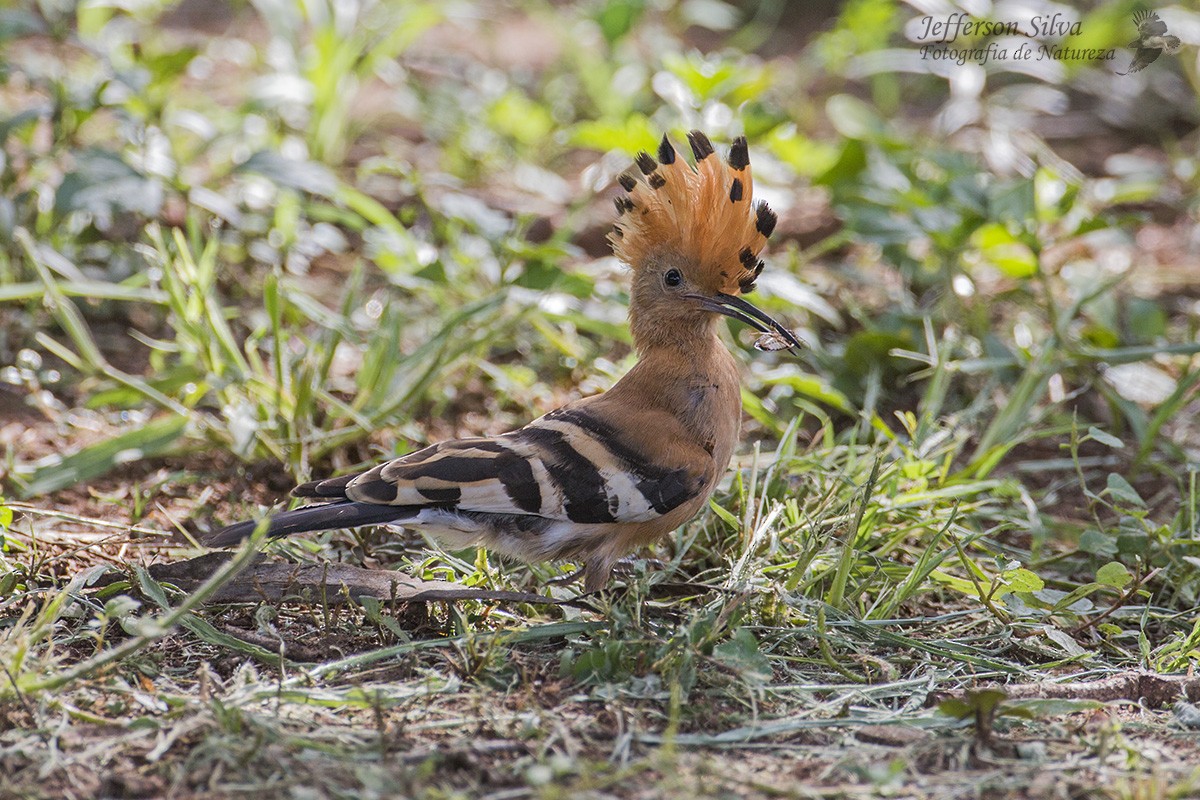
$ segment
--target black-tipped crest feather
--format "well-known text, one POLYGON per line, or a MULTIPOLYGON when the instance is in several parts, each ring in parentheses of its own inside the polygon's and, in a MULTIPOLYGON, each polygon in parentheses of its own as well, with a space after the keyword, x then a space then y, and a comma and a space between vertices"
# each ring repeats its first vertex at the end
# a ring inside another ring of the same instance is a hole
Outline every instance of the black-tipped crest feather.
POLYGON ((743 185, 740 179, 735 178, 732 182, 729 195, 731 202, 737 202, 743 199, 743 185))
POLYGON ((664 165, 670 165, 674 163, 676 159, 676 152, 665 133, 658 149, 658 160, 664 165))
POLYGON ((756 229, 765 237, 770 237, 774 230, 777 222, 777 215, 769 207, 765 202, 759 204, 756 210, 756 229))
POLYGON ((735 170, 740 171, 749 165, 749 157, 747 140, 744 136, 740 136, 734 139, 729 153, 728 160, 729 165, 735 170))
POLYGON ((697 163, 703 160, 714 153, 714 148, 708 137, 702 132, 698 130, 694 130, 688 133, 687 137, 697 163))

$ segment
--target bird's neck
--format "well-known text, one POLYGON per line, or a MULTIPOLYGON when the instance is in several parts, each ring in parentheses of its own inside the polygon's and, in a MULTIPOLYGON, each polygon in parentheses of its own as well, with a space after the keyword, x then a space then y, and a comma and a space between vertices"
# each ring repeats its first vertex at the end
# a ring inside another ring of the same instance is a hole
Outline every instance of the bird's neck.
POLYGON ((651 304, 644 308, 641 303, 633 302, 630 308, 630 327, 635 347, 642 359, 653 353, 668 355, 674 353, 690 353, 705 349, 712 345, 724 349, 719 340, 717 332, 720 317, 710 313, 691 313, 681 314, 669 304, 651 304))
POLYGON ((714 314, 694 315, 684 320, 667 319, 655 321, 645 316, 632 315, 632 330, 639 361, 628 377, 633 377, 636 371, 638 380, 647 380, 660 385, 672 382, 687 382, 710 377, 726 382, 738 383, 736 363, 717 333, 720 317, 714 314))
POLYGON ((711 329, 697 331, 695 336, 675 338, 663 337, 647 343, 634 340, 639 357, 638 365, 653 366, 654 371, 662 375, 673 374, 681 370, 687 372, 709 372, 715 367, 724 367, 735 363, 731 354, 717 334, 714 325, 711 329))

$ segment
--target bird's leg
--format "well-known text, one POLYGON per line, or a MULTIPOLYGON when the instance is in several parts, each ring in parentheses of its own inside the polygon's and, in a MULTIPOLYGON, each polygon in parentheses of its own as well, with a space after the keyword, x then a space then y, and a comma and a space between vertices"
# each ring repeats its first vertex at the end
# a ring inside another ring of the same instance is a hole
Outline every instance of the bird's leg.
POLYGON ((597 558, 588 562, 584 569, 584 588, 586 593, 590 594, 602 590, 608 583, 615 562, 607 558, 597 558))

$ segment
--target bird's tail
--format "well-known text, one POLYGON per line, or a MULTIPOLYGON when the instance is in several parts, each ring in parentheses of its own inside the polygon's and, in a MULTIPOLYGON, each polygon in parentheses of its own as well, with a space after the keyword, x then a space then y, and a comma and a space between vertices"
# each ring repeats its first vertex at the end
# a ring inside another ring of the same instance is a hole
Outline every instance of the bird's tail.
MULTIPOLYGON (((344 501, 321 505, 307 506, 273 515, 269 521, 267 535, 274 538, 305 532, 355 527, 365 525, 390 523, 414 517, 421 511, 418 507, 404 506, 391 506, 350 501, 344 501)), ((257 521, 244 521, 229 526, 202 537, 202 542, 209 547, 226 547, 236 544, 249 537, 258 525, 257 521)))

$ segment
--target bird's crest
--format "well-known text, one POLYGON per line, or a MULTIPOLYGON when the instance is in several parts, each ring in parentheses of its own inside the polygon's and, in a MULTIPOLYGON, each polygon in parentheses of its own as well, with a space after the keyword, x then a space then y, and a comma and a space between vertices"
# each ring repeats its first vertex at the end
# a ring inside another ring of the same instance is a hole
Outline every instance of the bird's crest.
POLYGON ((735 138, 725 162, 719 160, 708 137, 699 131, 691 131, 687 136, 695 159, 695 167, 682 160, 665 134, 659 147, 657 159, 642 151, 635 160, 641 174, 640 179, 626 172, 619 179, 627 194, 616 198, 618 220, 609 239, 618 258, 636 270, 653 257, 677 253, 699 281, 729 295, 752 291, 765 263, 757 258, 775 227, 777 215, 763 202, 753 203, 753 187, 746 138, 735 138))

